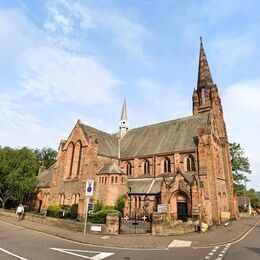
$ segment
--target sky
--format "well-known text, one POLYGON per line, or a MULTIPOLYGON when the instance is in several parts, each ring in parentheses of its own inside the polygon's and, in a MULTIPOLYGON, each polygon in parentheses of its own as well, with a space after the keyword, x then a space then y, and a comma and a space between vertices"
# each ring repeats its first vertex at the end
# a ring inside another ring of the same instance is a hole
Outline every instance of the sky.
POLYGON ((55 0, 11 0, 0 0, 0 145, 16 147, 24 146, 41 148, 47 146, 57 149, 61 139, 66 139, 78 119, 84 123, 107 132, 114 132, 118 130, 120 115, 124 96, 127 102, 129 128, 175 119, 192 114, 192 94, 197 82, 199 47, 199 38, 202 37, 213 80, 217 84, 221 98, 230 142, 239 142, 249 158, 252 173, 249 177, 248 187, 260 190, 260 137, 260 29, 260 2, 256 0, 241 1, 237 0, 192 0, 188 1, 178 0, 55 0))

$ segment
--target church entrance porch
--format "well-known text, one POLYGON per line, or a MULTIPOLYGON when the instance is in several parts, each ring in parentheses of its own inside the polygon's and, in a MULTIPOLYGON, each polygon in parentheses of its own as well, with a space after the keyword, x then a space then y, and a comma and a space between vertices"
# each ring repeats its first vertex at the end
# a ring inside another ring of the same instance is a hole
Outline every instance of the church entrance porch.
POLYGON ((188 215, 188 206, 187 202, 177 202, 177 220, 187 221, 188 215))
POLYGON ((191 216, 191 201, 188 194, 185 193, 187 192, 181 191, 180 190, 175 192, 174 192, 170 198, 169 207, 169 215, 170 215, 172 220, 181 220, 184 222, 186 222, 191 216))

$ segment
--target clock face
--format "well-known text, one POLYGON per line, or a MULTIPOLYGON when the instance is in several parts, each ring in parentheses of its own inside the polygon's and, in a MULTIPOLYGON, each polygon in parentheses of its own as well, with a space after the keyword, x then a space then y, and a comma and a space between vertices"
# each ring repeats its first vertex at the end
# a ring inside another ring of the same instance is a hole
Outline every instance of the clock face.
POLYGON ((88 192, 91 192, 92 191, 92 187, 90 185, 87 189, 88 192))

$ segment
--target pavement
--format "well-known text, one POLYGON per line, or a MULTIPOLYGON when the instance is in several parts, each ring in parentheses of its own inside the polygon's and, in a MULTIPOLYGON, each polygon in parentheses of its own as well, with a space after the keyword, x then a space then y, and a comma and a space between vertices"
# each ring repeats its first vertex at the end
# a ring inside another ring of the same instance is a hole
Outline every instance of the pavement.
POLYGON ((90 245, 94 245, 119 248, 134 248, 157 249, 164 249, 175 240, 191 241, 191 247, 197 248, 215 246, 233 242, 240 238, 252 228, 255 224, 260 222, 260 216, 252 216, 244 217, 236 221, 230 221, 227 226, 212 226, 207 232, 203 233, 197 232, 188 234, 171 236, 153 236, 150 234, 121 234, 117 236, 100 234, 92 234, 88 233, 84 235, 82 232, 73 231, 28 221, 24 220, 18 221, 14 218, 0 215, 0 221, 9 224, 15 225, 62 238, 65 239, 90 245))

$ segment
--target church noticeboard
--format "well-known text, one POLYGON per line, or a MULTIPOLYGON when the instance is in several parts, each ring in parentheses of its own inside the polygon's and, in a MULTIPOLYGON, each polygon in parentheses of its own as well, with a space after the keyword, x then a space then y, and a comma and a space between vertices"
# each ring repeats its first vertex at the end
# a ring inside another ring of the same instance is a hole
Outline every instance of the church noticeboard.
POLYGON ((221 212, 221 219, 224 220, 230 220, 230 212, 223 212, 225 211, 221 212))
POLYGON ((157 212, 167 212, 167 204, 158 204, 157 207, 157 212))

